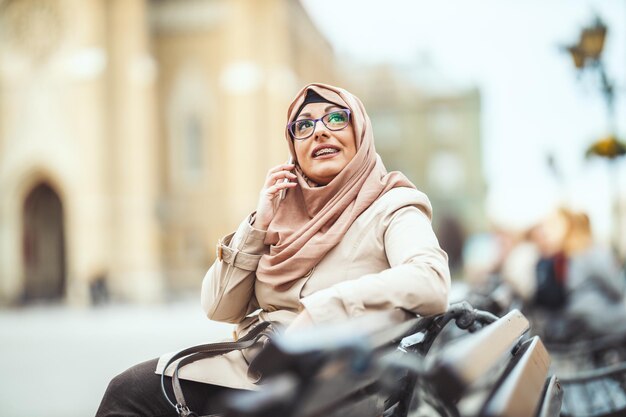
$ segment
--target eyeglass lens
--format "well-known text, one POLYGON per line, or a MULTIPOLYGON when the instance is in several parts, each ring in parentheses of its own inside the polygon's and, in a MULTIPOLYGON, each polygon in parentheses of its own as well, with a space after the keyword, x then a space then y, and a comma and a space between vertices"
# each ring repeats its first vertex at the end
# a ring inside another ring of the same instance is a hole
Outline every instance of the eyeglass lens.
MULTIPOLYGON (((347 111, 343 110, 339 110, 325 115, 320 119, 327 128, 334 131, 343 129, 349 124, 349 117, 347 111)), ((291 132, 296 139, 303 139, 308 137, 313 134, 317 121, 312 119, 304 119, 297 121, 291 125, 291 132)))

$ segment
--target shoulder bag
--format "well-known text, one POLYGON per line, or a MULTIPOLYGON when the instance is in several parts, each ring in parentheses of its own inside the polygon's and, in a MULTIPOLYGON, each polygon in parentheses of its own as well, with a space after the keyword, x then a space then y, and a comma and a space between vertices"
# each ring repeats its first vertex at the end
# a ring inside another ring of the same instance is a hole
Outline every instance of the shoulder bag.
POLYGON ((198 414, 190 410, 186 403, 181 387, 179 376, 180 369, 187 365, 195 362, 199 360, 221 355, 236 350, 242 350, 251 347, 263 337, 271 338, 274 332, 271 322, 261 322, 240 339, 233 342, 223 342, 204 344, 190 347, 177 352, 166 364, 161 375, 161 390, 167 401, 173 406, 180 417, 198 417, 198 414), (172 401, 165 389, 165 370, 176 361, 181 359, 176 365, 172 377, 172 387, 175 397, 176 404, 172 401))

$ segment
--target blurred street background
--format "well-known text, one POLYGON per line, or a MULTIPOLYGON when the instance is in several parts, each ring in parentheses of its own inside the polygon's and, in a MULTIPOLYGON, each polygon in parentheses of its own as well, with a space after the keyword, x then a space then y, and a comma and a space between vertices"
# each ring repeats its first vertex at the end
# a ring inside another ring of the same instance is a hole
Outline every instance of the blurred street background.
POLYGON ((500 311, 520 303, 592 317, 609 298, 616 308, 602 313, 622 322, 626 232, 626 0, 439 0, 0 0, 0 370, 0 416, 80 416, 93 414, 109 379, 130 365, 191 344, 203 342, 209 333, 229 334, 229 327, 206 320, 199 307, 199 284, 215 257, 215 244, 253 210, 267 169, 287 159, 284 132, 286 108, 299 89, 310 81, 341 85, 361 98, 371 118, 378 152, 389 170, 401 170, 432 199, 434 211, 433 227, 450 258, 456 297, 465 298, 475 287, 488 294, 496 281, 509 287, 496 302, 500 311), (591 277, 600 281, 599 302, 573 296, 591 292, 583 284, 591 277))
POLYGON ((182 297, 178 301, 155 306, 110 305, 93 309, 75 309, 64 305, 31 307, 0 312, 0 367, 3 371, 0 394, 1 415, 15 417, 39 415, 53 417, 94 415, 109 380, 132 365, 157 357, 166 352, 172 352, 216 338, 229 338, 233 326, 204 319, 197 297, 182 297))

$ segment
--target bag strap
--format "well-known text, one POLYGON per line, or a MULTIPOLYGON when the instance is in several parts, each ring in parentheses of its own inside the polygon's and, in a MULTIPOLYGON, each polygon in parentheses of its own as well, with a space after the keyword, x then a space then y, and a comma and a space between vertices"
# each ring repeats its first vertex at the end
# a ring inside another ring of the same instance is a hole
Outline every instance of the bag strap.
POLYGON ((181 417, 188 417, 197 416, 197 414, 191 411, 188 407, 181 388, 179 377, 179 372, 182 367, 200 360, 224 354, 236 350, 240 350, 248 348, 254 345, 263 336, 268 336, 274 331, 270 328, 271 322, 261 322, 236 342, 221 342, 205 344, 189 347, 178 352, 168 360, 163 369, 161 376, 161 390, 166 399, 176 410, 181 417), (165 372, 171 364, 180 359, 179 363, 175 367, 172 378, 172 386, 176 401, 176 405, 169 397, 165 389, 165 372))

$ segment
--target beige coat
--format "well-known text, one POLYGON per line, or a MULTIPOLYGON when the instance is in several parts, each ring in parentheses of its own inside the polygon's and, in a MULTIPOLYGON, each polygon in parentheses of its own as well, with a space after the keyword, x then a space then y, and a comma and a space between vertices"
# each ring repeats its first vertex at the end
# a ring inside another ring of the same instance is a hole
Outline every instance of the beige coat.
MULTIPOLYGON (((255 271, 259 258, 268 249, 263 243, 266 233, 251 227, 249 218, 241 224, 236 232, 224 238, 218 246, 218 259, 208 271, 203 282, 201 299, 203 308, 210 320, 238 323, 237 337, 241 337, 250 326, 261 320, 275 321, 287 326, 303 308, 307 309, 316 324, 360 316, 368 312, 397 308, 403 308, 422 315, 440 314, 447 309, 450 278, 446 254, 440 247, 432 229, 430 220, 431 206, 425 194, 410 188, 394 188, 386 193, 356 219, 341 242, 324 257, 316 267, 285 291, 280 291, 255 279, 255 271), (259 310, 258 314, 247 316, 259 310)), ((241 389, 255 389, 254 381, 247 376, 248 354, 236 351, 222 356, 199 361, 182 369, 180 374, 181 378, 241 389)), ((159 374, 169 354, 162 357, 157 368, 159 374)))

